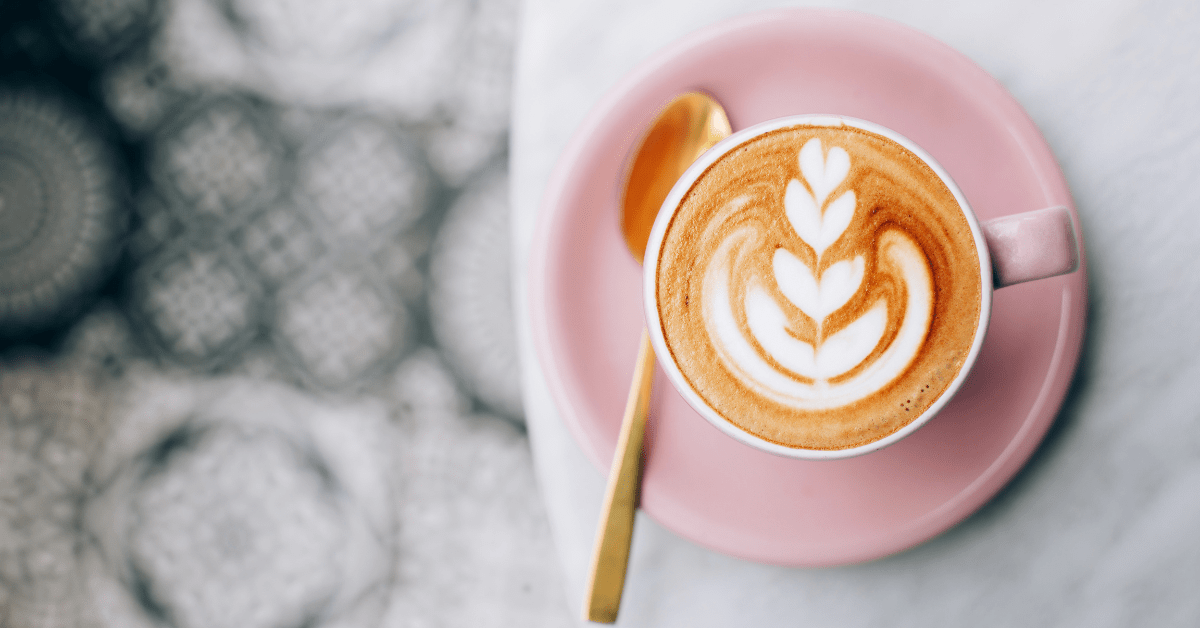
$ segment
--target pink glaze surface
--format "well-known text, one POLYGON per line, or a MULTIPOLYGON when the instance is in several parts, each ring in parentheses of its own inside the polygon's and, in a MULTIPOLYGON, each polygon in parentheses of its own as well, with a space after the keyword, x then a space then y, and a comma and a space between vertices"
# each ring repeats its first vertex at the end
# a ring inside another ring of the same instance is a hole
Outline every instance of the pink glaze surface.
POLYGON ((1059 206, 993 219, 981 225, 992 261, 995 287, 1002 287, 1053 276, 1074 271, 1078 265, 1080 255, 1077 232, 1074 226, 1074 218, 1068 208, 1059 206))
MULTIPOLYGON (((640 266, 628 253, 619 231, 618 206, 626 159, 645 127, 672 96, 690 89, 709 92, 727 108, 734 129, 794 113, 837 113, 889 126, 922 146, 948 170, 982 221, 1060 204, 1075 213, 1065 180, 1039 131, 1003 87, 964 56, 928 36, 892 22, 860 14, 820 10, 785 10, 756 14, 702 30, 657 54, 612 90, 587 118, 562 156, 544 197, 529 268, 531 309, 537 352, 561 415, 594 465, 607 473, 627 394, 643 321, 640 266)), ((989 332, 975 367, 956 398, 920 430, 894 446, 861 457, 834 461, 806 461, 777 457, 738 443, 699 417, 659 373, 647 443, 641 508, 665 527, 710 549, 755 561, 798 566, 838 565, 875 559, 917 545, 958 523, 991 498, 1028 460, 1057 414, 1078 360, 1085 325, 1087 268, 1082 258, 1075 273, 1007 288, 996 292, 989 332)))

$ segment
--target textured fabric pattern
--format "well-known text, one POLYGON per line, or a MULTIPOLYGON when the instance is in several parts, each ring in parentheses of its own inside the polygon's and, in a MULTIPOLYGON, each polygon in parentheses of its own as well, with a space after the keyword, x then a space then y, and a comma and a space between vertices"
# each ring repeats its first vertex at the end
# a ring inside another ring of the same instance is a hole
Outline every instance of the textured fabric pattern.
POLYGON ((13 288, 0 294, 0 626, 16 628, 560 626, 570 624, 524 430, 508 282, 507 137, 516 2, 380 0, 359 3, 259 0, 49 0, 0 8, 0 280, 13 288), (56 177, 31 177, 48 163, 56 177))

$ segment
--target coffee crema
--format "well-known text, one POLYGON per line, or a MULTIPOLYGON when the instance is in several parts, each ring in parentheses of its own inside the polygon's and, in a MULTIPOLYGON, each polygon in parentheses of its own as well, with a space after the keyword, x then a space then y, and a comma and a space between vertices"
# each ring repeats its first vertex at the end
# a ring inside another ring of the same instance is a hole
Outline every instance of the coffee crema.
POLYGON ((799 125, 763 133, 729 150, 704 171, 682 198, 667 227, 659 251, 655 289, 662 332, 667 347, 687 383, 716 413, 752 435, 783 446, 819 450, 849 449, 880 440, 920 417, 952 384, 970 353, 980 321, 982 290, 979 257, 970 225, 952 192, 931 167, 902 145, 879 134, 849 126, 799 125))

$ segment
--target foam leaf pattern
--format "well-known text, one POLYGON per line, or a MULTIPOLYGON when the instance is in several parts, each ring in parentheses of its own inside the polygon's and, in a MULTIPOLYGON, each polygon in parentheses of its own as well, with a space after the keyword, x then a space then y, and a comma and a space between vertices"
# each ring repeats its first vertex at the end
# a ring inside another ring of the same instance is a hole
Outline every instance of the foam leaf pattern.
POLYGON ((832 147, 827 155, 823 154, 821 141, 817 137, 806 142, 799 154, 799 163, 801 172, 812 191, 816 207, 822 207, 829 194, 846 178, 850 168, 850 160, 847 152, 839 147, 832 147))
POLYGON ((844 305, 855 293, 862 282, 865 270, 865 262, 861 256, 835 263, 826 269, 819 280, 806 264, 786 249, 776 249, 773 260, 773 269, 777 284, 784 296, 814 321, 819 322, 844 305))
POLYGON ((793 337, 787 330, 788 326, 786 315, 765 290, 756 286, 747 291, 745 307, 748 325, 753 336, 770 356, 783 367, 802 376, 814 379, 826 379, 846 373, 864 360, 877 346, 887 324, 887 306, 882 300, 864 315, 828 338, 818 347, 793 337))
POLYGON ((745 311, 747 316, 747 323, 752 335, 774 360, 788 370, 811 378, 816 376, 816 353, 812 344, 797 339, 788 333, 787 316, 771 296, 759 286, 753 286, 746 293, 745 311))
POLYGON ((815 378, 829 378, 843 374, 858 365, 872 353, 882 337, 887 325, 887 310, 886 303, 880 299, 873 308, 841 330, 824 340, 815 354, 815 378))
POLYGON ((799 237, 812 248, 818 257, 843 234, 853 218, 856 201, 854 191, 847 191, 831 202, 823 214, 813 196, 798 180, 791 180, 786 188, 784 201, 786 214, 793 228, 799 237))
POLYGON ((762 285, 749 285, 742 303, 750 333, 748 338, 740 329, 730 291, 731 269, 740 249, 756 237, 744 229, 733 233, 719 248, 704 274, 706 323, 720 360, 747 386, 773 400, 800 409, 813 410, 828 409, 857 401, 879 390, 904 372, 925 340, 932 315, 933 291, 932 278, 920 247, 909 236, 893 231, 882 235, 877 254, 898 270, 906 295, 900 307, 903 312, 898 331, 885 348, 879 346, 888 318, 889 303, 880 298, 863 316, 828 337, 817 347, 794 336, 785 312, 762 285), (862 365, 858 372, 840 381, 830 381, 862 365), (883 351, 868 364, 863 363, 879 347, 883 351))

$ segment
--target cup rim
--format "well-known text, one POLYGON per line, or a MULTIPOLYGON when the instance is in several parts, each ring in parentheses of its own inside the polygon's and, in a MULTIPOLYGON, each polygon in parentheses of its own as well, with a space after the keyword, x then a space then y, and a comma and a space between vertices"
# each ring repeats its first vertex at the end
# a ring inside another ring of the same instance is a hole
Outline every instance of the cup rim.
POLYGON ((866 120, 835 114, 798 114, 769 120, 735 132, 704 153, 681 175, 663 202, 652 228, 643 261, 643 302, 648 333, 658 361, 673 386, 694 410, 722 432, 751 447, 785 457, 813 460, 830 460, 850 458, 877 451, 902 440, 932 419, 957 393, 973 368, 986 335, 992 307, 993 280, 990 256, 980 223, 965 196, 945 169, 926 151, 914 142, 894 130, 866 120), (707 404, 683 375, 666 345, 658 310, 656 285, 663 237, 682 198, 705 171, 726 153, 749 140, 768 132, 796 126, 847 126, 878 134, 896 142, 916 155, 933 170, 952 193, 970 227, 978 256, 980 279, 980 306, 979 319, 969 351, 956 376, 938 398, 919 416, 895 432, 872 442, 846 449, 826 450, 791 447, 766 440, 745 430, 726 419, 707 404))

